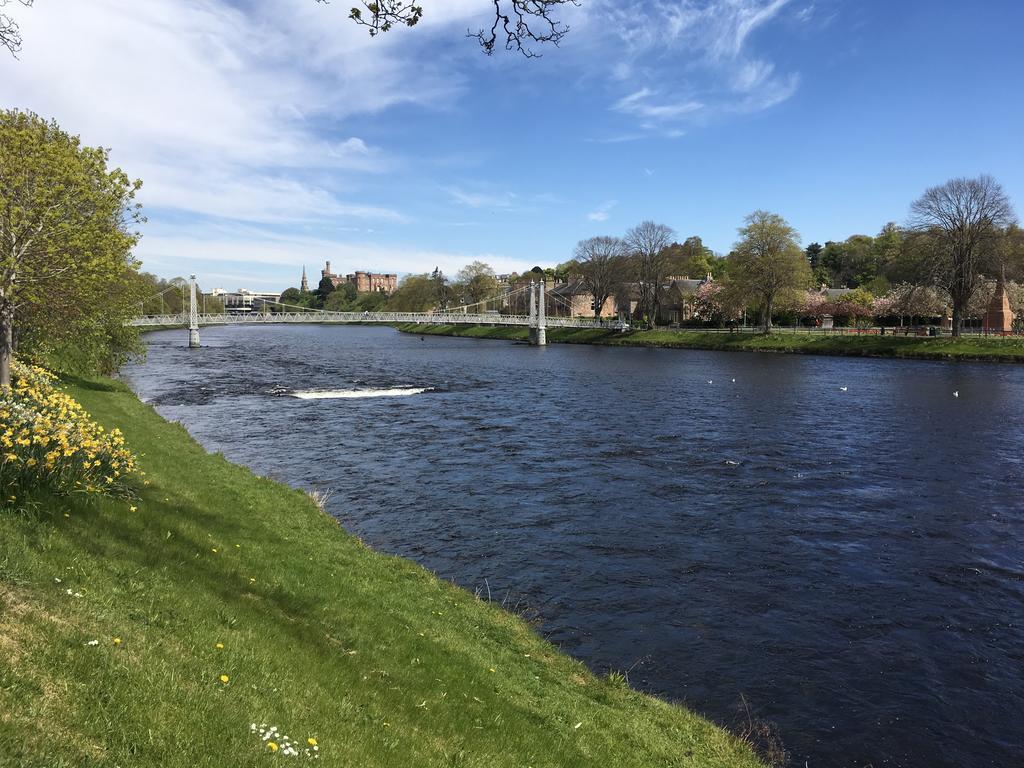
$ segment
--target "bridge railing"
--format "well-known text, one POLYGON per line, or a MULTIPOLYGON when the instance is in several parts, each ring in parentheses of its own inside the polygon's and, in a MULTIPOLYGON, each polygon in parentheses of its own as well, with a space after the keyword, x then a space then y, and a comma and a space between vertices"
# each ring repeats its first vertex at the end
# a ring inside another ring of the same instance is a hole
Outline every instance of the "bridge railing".
MULTIPOLYGON (((411 312, 336 312, 323 311, 314 312, 198 314, 198 325, 203 326, 243 324, 319 323, 409 323, 443 325, 454 324, 525 326, 530 324, 529 316, 485 313, 475 314, 456 312, 415 313, 411 312)), ((187 314, 144 315, 129 322, 137 327, 179 326, 186 327, 190 321, 187 314)), ((616 321, 587 318, 570 318, 548 317, 545 324, 549 327, 581 327, 614 328, 620 324, 616 321)))

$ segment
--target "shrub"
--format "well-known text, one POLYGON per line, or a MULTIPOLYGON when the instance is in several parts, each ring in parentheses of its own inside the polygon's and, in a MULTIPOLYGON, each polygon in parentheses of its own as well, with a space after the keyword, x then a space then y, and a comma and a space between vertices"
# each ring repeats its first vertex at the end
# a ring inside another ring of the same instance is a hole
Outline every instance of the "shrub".
POLYGON ((138 473, 135 456, 126 448, 123 435, 116 429, 106 432, 102 426, 94 422, 78 402, 57 388, 55 377, 44 369, 14 360, 12 367, 12 388, 0 392, 0 509, 22 505, 28 495, 40 489, 60 494, 78 493, 97 494, 126 498, 132 497, 131 478, 138 473))

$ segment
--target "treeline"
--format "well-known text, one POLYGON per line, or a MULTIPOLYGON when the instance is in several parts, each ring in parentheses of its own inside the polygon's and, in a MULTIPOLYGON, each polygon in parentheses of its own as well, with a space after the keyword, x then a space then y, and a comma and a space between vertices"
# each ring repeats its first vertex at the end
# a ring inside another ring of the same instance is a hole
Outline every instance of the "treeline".
MULTIPOLYGON (((672 290, 676 278, 701 279, 699 287, 683 299, 690 324, 722 324, 753 316, 769 332, 777 321, 814 323, 829 315, 841 323, 952 318, 952 332, 958 336, 967 319, 981 317, 999 279, 1004 279, 1012 307, 1024 315, 1024 239, 1004 190, 992 177, 958 178, 929 189, 913 203, 907 224, 886 223, 876 235, 855 235, 846 239, 801 247, 799 234, 781 215, 760 210, 746 216, 733 249, 726 256, 714 254, 696 235, 680 242, 671 226, 645 220, 621 236, 599 236, 579 242, 571 260, 537 274, 511 275, 501 284, 489 266, 476 261, 450 282, 440 273, 408 276, 386 306, 389 310, 424 311, 474 303, 543 277, 552 283, 578 280, 592 297, 591 310, 598 316, 613 298, 620 314, 628 314, 636 323, 648 326, 668 322, 665 304, 680 299, 672 290)), ((522 312, 522 307, 506 302, 500 309, 522 312)))
MULTIPOLYGON (((190 288, 189 280, 183 277, 175 277, 168 280, 150 273, 142 272, 139 277, 147 293, 139 305, 139 315, 181 314, 189 312, 190 288)), ((203 292, 201 286, 197 284, 197 293, 198 311, 202 313, 219 314, 224 312, 224 302, 217 297, 203 292)))
MULTIPOLYGON (((439 268, 428 274, 406 276, 396 291, 389 296, 381 292, 357 293, 354 285, 345 282, 335 286, 329 278, 323 277, 315 290, 306 292, 294 287, 286 289, 280 296, 280 310, 286 310, 292 307, 344 312, 359 311, 394 311, 421 312, 477 303, 500 296, 506 286, 490 266, 480 261, 474 261, 458 272, 454 280, 449 279, 439 268)), ((495 309, 502 302, 496 300, 495 309)), ((556 279, 552 271, 551 279, 556 279)))

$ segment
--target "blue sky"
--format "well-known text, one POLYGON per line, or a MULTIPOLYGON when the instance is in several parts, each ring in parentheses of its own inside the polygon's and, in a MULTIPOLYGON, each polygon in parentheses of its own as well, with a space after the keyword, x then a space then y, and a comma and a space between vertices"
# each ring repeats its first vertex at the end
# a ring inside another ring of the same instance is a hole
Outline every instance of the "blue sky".
POLYGON ((587 0, 562 15, 573 29, 559 47, 532 61, 504 52, 487 59, 463 33, 487 21, 489 0, 423 0, 424 23, 374 39, 346 20, 346 1, 320 5, 311 0, 44 0, 16 12, 26 40, 20 62, 0 56, 0 104, 35 110, 94 144, 110 146, 114 161, 146 183, 141 198, 149 218, 138 253, 146 269, 167 277, 196 272, 203 287, 279 289, 296 284, 303 263, 314 275, 328 258, 336 270, 428 271, 436 265, 449 272, 479 258, 501 272, 566 261, 579 238, 621 233, 646 217, 668 224, 683 238, 696 233, 715 251, 728 252, 744 215, 759 207, 782 213, 808 243, 876 231, 888 221, 904 221, 909 205, 925 188, 957 175, 994 174, 1020 209, 1024 201, 1023 3, 1009 2, 786 0, 587 0))

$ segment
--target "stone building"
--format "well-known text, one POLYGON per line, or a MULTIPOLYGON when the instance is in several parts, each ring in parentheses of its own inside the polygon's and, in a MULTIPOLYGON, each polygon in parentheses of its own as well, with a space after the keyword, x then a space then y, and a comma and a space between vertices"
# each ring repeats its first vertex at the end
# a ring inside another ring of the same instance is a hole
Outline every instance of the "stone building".
MULTIPOLYGON (((547 293, 546 310, 549 316, 580 317, 595 317, 595 299, 582 280, 576 279, 552 287, 547 293)), ((609 296, 604 302, 598 317, 615 317, 617 312, 615 296, 609 296)))
POLYGON ((697 292, 701 286, 707 282, 713 282, 713 276, 709 273, 704 279, 692 279, 687 276, 670 276, 666 285, 662 287, 658 309, 658 320, 660 324, 676 325, 693 319, 695 299, 697 292))
POLYGON ((390 296, 397 288, 397 274, 377 273, 358 271, 343 276, 331 272, 331 262, 327 261, 324 268, 321 272, 321 278, 329 278, 336 287, 346 283, 353 284, 357 292, 362 293, 380 292, 390 296))

